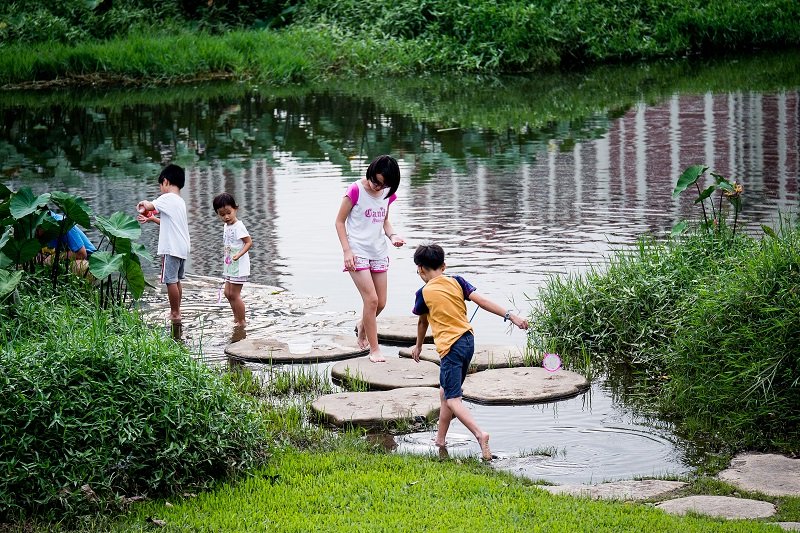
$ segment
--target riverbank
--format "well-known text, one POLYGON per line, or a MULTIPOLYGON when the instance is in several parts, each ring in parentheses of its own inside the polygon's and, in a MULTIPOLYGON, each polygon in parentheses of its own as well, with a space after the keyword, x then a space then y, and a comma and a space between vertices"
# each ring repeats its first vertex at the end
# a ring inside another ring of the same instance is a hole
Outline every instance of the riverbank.
POLYGON ((512 1, 499 3, 483 0, 471 3, 469 10, 446 1, 422 6, 412 0, 405 0, 389 8, 379 1, 297 2, 291 14, 270 22, 269 28, 242 17, 208 31, 188 14, 174 8, 163 13, 143 7, 113 8, 100 16, 94 11, 101 3, 85 3, 66 14, 46 5, 29 7, 30 12, 19 12, 20 8, 0 8, 0 36, 4 37, 0 59, 0 86, 7 88, 34 88, 70 85, 159 85, 206 79, 252 80, 277 85, 305 83, 336 78, 377 78, 445 73, 472 73, 489 74, 526 73, 576 65, 723 53, 729 51, 800 47, 800 4, 786 0, 777 0, 769 4, 718 0, 708 2, 673 0, 662 3, 657 10, 642 0, 622 4, 609 0, 576 3, 560 0, 546 6, 512 1), (24 25, 39 16, 53 31, 36 31, 24 25), (114 15, 129 23, 103 26, 103 20, 114 15), (149 20, 163 20, 158 27, 149 20))

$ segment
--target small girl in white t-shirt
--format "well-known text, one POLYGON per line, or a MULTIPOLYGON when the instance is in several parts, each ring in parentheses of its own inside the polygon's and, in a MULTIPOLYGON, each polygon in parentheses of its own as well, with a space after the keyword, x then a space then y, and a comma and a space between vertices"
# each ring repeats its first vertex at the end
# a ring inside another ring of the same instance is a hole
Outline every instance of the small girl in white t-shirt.
POLYGON ((224 294, 231 306, 233 312, 235 326, 245 326, 245 307, 241 295, 242 286, 248 279, 250 268, 249 250, 252 245, 252 240, 245 226, 237 217, 238 208, 232 195, 222 192, 213 199, 213 208, 224 223, 223 236, 224 260, 223 266, 224 294))

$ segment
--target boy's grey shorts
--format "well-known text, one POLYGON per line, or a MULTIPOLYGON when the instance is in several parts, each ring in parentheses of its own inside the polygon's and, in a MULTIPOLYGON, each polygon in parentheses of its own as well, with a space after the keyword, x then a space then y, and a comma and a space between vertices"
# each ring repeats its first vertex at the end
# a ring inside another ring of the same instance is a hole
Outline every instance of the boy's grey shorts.
POLYGON ((177 283, 185 277, 184 273, 185 259, 180 258, 168 255, 163 255, 162 259, 161 282, 165 284, 172 284, 177 283))

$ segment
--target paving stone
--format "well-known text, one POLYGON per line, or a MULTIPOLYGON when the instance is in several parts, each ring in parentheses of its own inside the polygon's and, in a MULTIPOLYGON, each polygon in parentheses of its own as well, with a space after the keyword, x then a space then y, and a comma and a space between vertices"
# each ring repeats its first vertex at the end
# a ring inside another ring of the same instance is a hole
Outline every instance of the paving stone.
MULTIPOLYGON (((470 371, 481 371, 493 368, 501 368, 518 367, 523 365, 523 353, 521 348, 509 345, 476 345, 474 355, 470 367, 470 371)), ((423 344, 420 359, 438 364, 440 363, 440 358, 434 344, 423 344)), ((411 347, 400 348, 399 355, 406 358, 411 358, 411 347)))
POLYGON ((800 531, 800 522, 773 522, 769 524, 780 526, 783 530, 793 531, 800 531))
POLYGON ((357 392, 346 392, 321 396, 311 403, 312 411, 321 418, 337 426, 351 425, 367 427, 396 423, 403 420, 417 420, 421 417, 431 421, 438 416, 440 402, 438 389, 430 387, 406 387, 385 391, 357 392))
POLYGON ((689 512, 710 516, 728 519, 747 519, 764 518, 772 516, 776 513, 776 508, 772 503, 756 500, 723 496, 696 495, 665 501, 655 506, 670 514, 683 515, 689 512))
POLYGON ((370 390, 384 390, 408 387, 439 387, 439 366, 426 361, 415 362, 411 359, 387 358, 386 362, 376 363, 369 361, 368 357, 360 357, 360 358, 344 361, 335 364, 331 369, 331 376, 339 382, 346 382, 348 378, 354 378, 366 382, 370 390))
POLYGON ((343 336, 339 335, 328 340, 313 342, 311 351, 304 354, 292 354, 287 343, 273 339, 264 339, 246 338, 226 346, 224 353, 237 359, 256 362, 281 364, 288 363, 310 363, 331 361, 360 356, 369 353, 368 349, 358 348, 356 336, 343 336))
POLYGON ((687 485, 685 482, 660 480, 626 480, 592 485, 566 485, 544 486, 539 487, 554 494, 567 494, 605 500, 642 500, 660 498, 687 485))
POLYGON ((800 459, 795 459, 776 454, 744 453, 733 458, 729 467, 718 474, 719 478, 736 486, 743 490, 762 493, 773 496, 800 496, 800 459))
MULTIPOLYGON (((418 317, 413 316, 382 316, 378 317, 377 324, 378 329, 377 333, 379 341, 390 344, 413 345, 416 341, 418 317)), ((433 338, 429 327, 423 343, 433 343, 433 338)))
POLYGON ((572 397, 586 391, 589 387, 589 381, 582 375, 569 371, 562 370, 551 372, 539 367, 524 367, 522 368, 505 368, 488 370, 468 375, 463 386, 463 398, 477 403, 488 404, 523 404, 552 401, 572 397))

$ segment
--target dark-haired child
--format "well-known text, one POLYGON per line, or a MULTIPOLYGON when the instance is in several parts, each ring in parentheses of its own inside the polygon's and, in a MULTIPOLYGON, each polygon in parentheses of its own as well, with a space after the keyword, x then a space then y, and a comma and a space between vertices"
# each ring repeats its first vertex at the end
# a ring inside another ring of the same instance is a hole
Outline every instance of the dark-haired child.
POLYGON ((343 250, 344 271, 348 271, 363 301, 362 315, 356 326, 359 347, 363 349, 369 346, 370 351, 369 358, 371 362, 386 362, 380 351, 377 336, 377 317, 385 307, 387 295, 387 274, 389 262, 387 239, 396 247, 404 246, 405 240, 395 233, 389 219, 389 207, 396 199, 395 193, 400 183, 400 171, 396 160, 387 154, 374 159, 367 169, 365 177, 351 184, 342 200, 335 222, 336 231, 343 250))
POLYGON ((140 223, 153 222, 159 225, 158 255, 162 255, 161 283, 166 284, 170 310, 170 317, 173 324, 178 324, 182 321, 180 308, 182 295, 181 281, 184 277, 185 264, 191 249, 186 206, 179 193, 185 184, 185 173, 183 168, 177 165, 171 164, 163 169, 158 179, 161 195, 153 201, 143 200, 136 205, 140 213, 137 218, 140 223))
POLYGON ((245 306, 241 296, 242 285, 247 282, 250 271, 250 265, 249 250, 252 245, 252 240, 245 226, 237 217, 238 206, 230 193, 221 193, 213 199, 213 209, 224 223, 223 236, 224 262, 223 262, 224 294, 231 306, 236 327, 246 325, 245 314, 245 306))
POLYGON ((417 273, 426 284, 416 292, 413 313, 419 316, 416 343, 411 352, 413 359, 418 362, 426 332, 430 323, 436 349, 440 357, 440 413, 435 445, 446 447, 446 435, 453 417, 457 418, 476 438, 480 446, 482 458, 487 461, 492 459, 489 443, 489 434, 479 427, 462 401, 462 385, 466 377, 474 352, 474 340, 473 329, 468 319, 465 301, 470 300, 480 307, 509 321, 521 329, 528 329, 528 321, 477 293, 475 287, 460 276, 445 275, 445 254, 441 246, 434 244, 424 244, 417 247, 414 254, 414 262, 417 266, 417 273))

